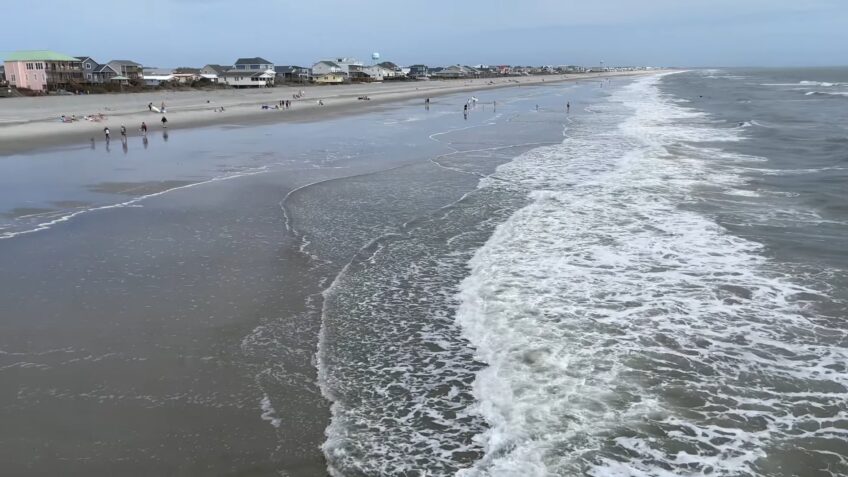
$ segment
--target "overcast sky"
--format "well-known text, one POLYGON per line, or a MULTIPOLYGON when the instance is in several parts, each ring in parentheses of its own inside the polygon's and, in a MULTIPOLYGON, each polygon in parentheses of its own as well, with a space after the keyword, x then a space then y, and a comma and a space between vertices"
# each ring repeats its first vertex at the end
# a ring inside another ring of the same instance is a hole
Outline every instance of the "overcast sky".
POLYGON ((238 1, 234 0, 55 0, 21 1, 1 0, 0 11, 6 20, 0 30, 0 55, 22 49, 49 49, 73 55, 90 55, 103 62, 113 59, 131 59, 153 67, 200 66, 209 63, 232 64, 238 56, 261 56, 278 64, 310 65, 318 59, 345 55, 367 59, 373 51, 399 64, 425 63, 432 64, 599 64, 686 66, 787 66, 848 64, 848 0, 295 0, 238 1))

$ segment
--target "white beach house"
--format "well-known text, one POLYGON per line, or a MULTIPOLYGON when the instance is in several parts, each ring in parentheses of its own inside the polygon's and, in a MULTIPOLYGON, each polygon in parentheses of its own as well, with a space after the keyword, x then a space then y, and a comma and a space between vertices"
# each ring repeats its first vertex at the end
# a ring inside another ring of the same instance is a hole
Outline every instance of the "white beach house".
POLYGON ((273 63, 260 57, 255 57, 251 58, 240 58, 235 62, 234 66, 223 74, 218 75, 219 81, 233 87, 260 87, 273 86, 276 76, 276 74, 273 63))

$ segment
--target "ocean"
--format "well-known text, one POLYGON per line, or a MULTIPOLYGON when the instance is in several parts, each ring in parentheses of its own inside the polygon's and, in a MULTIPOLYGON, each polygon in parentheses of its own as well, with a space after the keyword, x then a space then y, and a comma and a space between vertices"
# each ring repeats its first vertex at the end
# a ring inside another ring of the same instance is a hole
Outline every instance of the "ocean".
MULTIPOLYGON (((740 475, 848 475, 848 322, 848 69, 794 70, 697 70, 597 85, 598 96, 570 115, 561 114, 562 142, 530 149, 489 172, 480 172, 480 152, 459 152, 438 158, 446 167, 481 176, 476 189, 435 212, 375 238, 355 256, 325 292, 318 366, 323 394, 332 401, 332 419, 323 448, 333 475, 589 476, 740 475)), ((463 143, 447 133, 434 140, 463 143)))
POLYGON ((121 475, 546 476, 848 476, 848 69, 706 69, 480 91, 466 118, 467 93, 435 97, 427 109, 418 99, 312 122, 176 130, 106 149, 101 142, 0 157, 0 464, 9 475, 121 475))

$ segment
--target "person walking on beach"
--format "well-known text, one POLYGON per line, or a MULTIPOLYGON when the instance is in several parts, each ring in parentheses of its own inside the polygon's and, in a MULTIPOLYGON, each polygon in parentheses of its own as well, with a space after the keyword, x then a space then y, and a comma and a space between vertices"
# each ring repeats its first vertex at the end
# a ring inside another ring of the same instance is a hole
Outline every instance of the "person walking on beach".
POLYGON ((110 131, 108 127, 104 127, 104 132, 105 138, 107 142, 110 140, 110 131))
POLYGON ((148 107, 149 111, 152 112, 152 102, 149 102, 148 107))
POLYGON ((120 133, 122 137, 123 140, 126 140, 126 127, 123 125, 121 125, 120 129, 120 133))
POLYGON ((148 128, 145 122, 142 122, 141 127, 140 129, 143 135, 146 136, 148 128))
POLYGON ((164 115, 161 119, 161 121, 163 129, 166 129, 167 127, 167 123, 168 121, 166 117, 164 115))
POLYGON ((568 114, 570 111, 570 102, 567 102, 566 106, 566 110, 568 114))

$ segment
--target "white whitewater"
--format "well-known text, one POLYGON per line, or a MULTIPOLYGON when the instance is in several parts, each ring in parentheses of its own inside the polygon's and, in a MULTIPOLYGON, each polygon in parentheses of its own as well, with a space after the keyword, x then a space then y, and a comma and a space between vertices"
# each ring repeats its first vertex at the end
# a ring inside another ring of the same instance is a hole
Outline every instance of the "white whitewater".
POLYGON ((783 450, 809 445, 810 452, 824 452, 848 438, 843 426, 848 383, 844 332, 805 314, 803 295, 815 292, 763 256, 761 245, 728 233, 708 217, 696 212, 696 188, 705 185, 731 190, 741 180, 728 168, 713 168, 705 154, 682 154, 673 147, 684 141, 690 149, 709 140, 717 163, 743 162, 751 158, 723 156, 716 142, 741 140, 740 130, 715 128, 708 117, 663 96, 657 87, 660 77, 644 78, 615 92, 609 102, 571 124, 563 144, 536 149, 499 168, 495 178, 483 179, 479 187, 527 189, 534 200, 504 223, 470 261, 471 273, 462 285, 457 321, 487 367, 478 374, 475 389, 479 410, 491 427, 478 437, 486 455, 460 476, 518 476, 593 475, 598 476, 761 475, 779 466, 783 450))

